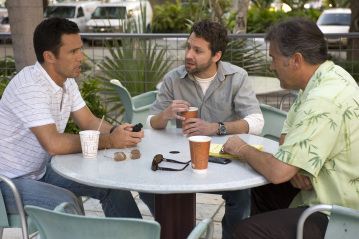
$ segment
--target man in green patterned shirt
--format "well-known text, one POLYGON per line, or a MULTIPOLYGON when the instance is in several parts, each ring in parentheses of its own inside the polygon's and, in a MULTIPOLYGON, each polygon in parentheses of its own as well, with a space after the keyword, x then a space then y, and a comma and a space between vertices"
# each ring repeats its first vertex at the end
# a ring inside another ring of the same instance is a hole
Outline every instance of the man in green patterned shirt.
MULTIPOLYGON (((268 29, 265 40, 271 43, 269 53, 272 58, 271 68, 275 73, 280 81, 281 87, 287 89, 299 89, 298 98, 291 108, 283 127, 279 150, 275 155, 259 151, 249 146, 237 136, 231 137, 224 146, 224 150, 234 155, 238 155, 272 183, 252 190, 252 216, 238 223, 233 230, 231 238, 295 238, 297 222, 301 214, 307 207, 319 204, 334 204, 352 208, 359 209, 359 92, 358 85, 349 73, 333 63, 327 49, 327 44, 323 34, 314 22, 298 18, 284 21, 268 29)), ((319 212, 308 218, 304 228, 304 238, 324 238, 325 233, 328 222, 328 216, 319 212)))

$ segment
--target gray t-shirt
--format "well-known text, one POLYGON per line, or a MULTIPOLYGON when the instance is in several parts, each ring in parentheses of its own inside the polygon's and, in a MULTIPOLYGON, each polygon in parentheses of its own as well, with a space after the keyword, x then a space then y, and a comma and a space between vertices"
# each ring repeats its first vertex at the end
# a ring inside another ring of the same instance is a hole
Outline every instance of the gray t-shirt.
MULTIPOLYGON (((159 114, 169 106, 173 100, 184 100, 190 103, 191 106, 198 107, 198 117, 209 122, 230 122, 241 119, 252 114, 261 114, 259 103, 253 90, 246 71, 239 67, 226 62, 219 61, 217 74, 204 95, 200 86, 194 79, 193 75, 187 73, 185 66, 181 66, 171 71, 165 75, 162 85, 158 93, 157 98, 153 105, 151 106, 149 114, 154 115, 159 114)), ((181 127, 181 121, 177 119, 177 127, 181 127)))

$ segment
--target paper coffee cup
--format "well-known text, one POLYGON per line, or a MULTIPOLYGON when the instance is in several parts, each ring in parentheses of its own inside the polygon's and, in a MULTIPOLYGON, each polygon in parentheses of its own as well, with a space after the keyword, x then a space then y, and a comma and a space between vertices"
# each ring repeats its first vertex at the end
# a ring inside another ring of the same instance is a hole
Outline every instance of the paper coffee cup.
POLYGON ((99 139, 100 132, 96 130, 86 130, 79 132, 81 141, 81 144, 83 156, 85 158, 96 158, 97 156, 98 149, 99 139))
MULTIPOLYGON (((189 110, 184 112, 181 112, 181 116, 185 117, 186 119, 191 118, 197 118, 197 117, 198 108, 196 107, 189 107, 189 110)), ((182 127, 184 127, 184 126, 189 124, 188 122, 187 124, 183 124, 182 127)))
POLYGON ((196 173, 201 174, 203 174, 207 172, 208 164, 209 153, 211 138, 207 136, 190 136, 189 139, 190 149, 192 170, 196 173))
MULTIPOLYGON (((189 107, 189 110, 184 112, 181 112, 181 116, 185 117, 186 119, 191 118, 197 118, 197 116, 198 108, 196 107, 189 107)), ((182 122, 182 128, 187 125, 191 123, 189 123, 183 124, 182 122)), ((186 134, 182 134, 185 136, 186 136, 186 134)))

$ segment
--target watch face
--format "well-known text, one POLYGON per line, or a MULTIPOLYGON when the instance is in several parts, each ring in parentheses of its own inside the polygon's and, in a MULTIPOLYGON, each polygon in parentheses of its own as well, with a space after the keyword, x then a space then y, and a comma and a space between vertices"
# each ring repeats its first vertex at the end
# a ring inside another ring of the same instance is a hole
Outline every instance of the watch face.
POLYGON ((226 132, 226 126, 225 125, 221 125, 220 128, 220 134, 225 134, 226 132))

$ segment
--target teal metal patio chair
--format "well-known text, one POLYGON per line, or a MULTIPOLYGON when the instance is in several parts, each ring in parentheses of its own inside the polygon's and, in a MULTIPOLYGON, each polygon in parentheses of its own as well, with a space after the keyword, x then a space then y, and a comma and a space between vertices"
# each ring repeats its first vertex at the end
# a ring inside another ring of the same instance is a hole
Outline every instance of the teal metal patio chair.
POLYGON ((335 205, 320 204, 310 207, 303 212, 300 217, 297 226, 297 239, 303 239, 303 229, 305 221, 310 215, 316 212, 323 211, 330 211, 331 213, 330 219, 328 223, 327 229, 325 235, 325 239, 351 239, 359 237, 359 211, 357 210, 341 206, 335 205))
POLYGON ((113 85, 115 90, 119 96, 125 110, 123 121, 125 123, 129 123, 134 124, 141 123, 146 126, 146 121, 149 111, 150 107, 156 98, 156 91, 151 91, 132 97, 131 96, 127 89, 123 86, 119 80, 114 79, 110 81, 113 85))
POLYGON ((206 235, 205 239, 209 239, 213 238, 213 233, 214 229, 213 220, 210 218, 206 218, 199 222, 187 238, 188 239, 199 239, 203 237, 201 236, 205 234, 206 231, 206 235))
POLYGON ((0 239, 3 235, 3 228, 22 228, 22 237, 28 239, 31 234, 37 232, 37 229, 32 221, 30 217, 25 214, 20 194, 17 188, 13 182, 7 177, 3 175, 0 175, 0 180, 7 184, 13 192, 16 203, 18 210, 19 214, 7 214, 3 197, 0 190, 0 239))
POLYGON ((295 102, 298 96, 298 94, 296 93, 289 93, 285 95, 281 98, 279 109, 282 110, 283 110, 283 106, 285 102, 286 99, 288 98, 290 101, 290 98, 293 98, 292 104, 291 105, 289 101, 290 107, 294 102, 295 102))
POLYGON ((49 210, 34 206, 25 206, 25 211, 33 220, 38 229, 41 239, 58 239, 69 238, 104 239, 125 238, 148 239, 160 239, 160 225, 157 221, 129 218, 113 218, 95 217, 76 215, 76 211, 72 204, 66 203, 62 203, 53 210, 49 210))
POLYGON ((263 104, 260 104, 260 108, 263 114, 264 120, 265 121, 264 126, 262 132, 259 136, 260 136, 274 140, 278 142, 280 138, 283 127, 284 121, 286 120, 287 114, 285 111, 283 111, 271 106, 263 104))

